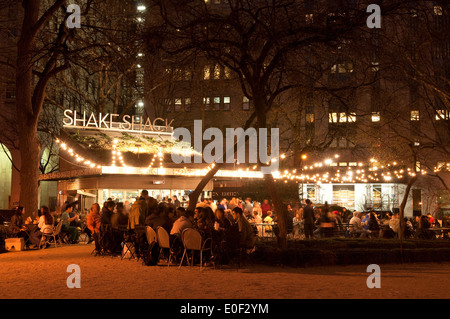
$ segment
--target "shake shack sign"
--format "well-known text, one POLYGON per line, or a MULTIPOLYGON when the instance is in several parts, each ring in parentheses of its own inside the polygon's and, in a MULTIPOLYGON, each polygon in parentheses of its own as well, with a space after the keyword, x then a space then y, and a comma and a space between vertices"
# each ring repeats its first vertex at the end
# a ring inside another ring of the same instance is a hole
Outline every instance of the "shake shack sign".
POLYGON ((75 111, 68 109, 64 111, 63 126, 66 128, 90 129, 129 132, 154 133, 162 134, 163 133, 172 134, 173 130, 171 126, 173 120, 170 121, 166 119, 160 118, 151 119, 149 118, 144 119, 142 116, 126 115, 123 116, 122 121, 118 121, 120 114, 112 114, 108 113, 104 114, 100 113, 98 114, 82 112, 83 113, 78 113, 75 111))

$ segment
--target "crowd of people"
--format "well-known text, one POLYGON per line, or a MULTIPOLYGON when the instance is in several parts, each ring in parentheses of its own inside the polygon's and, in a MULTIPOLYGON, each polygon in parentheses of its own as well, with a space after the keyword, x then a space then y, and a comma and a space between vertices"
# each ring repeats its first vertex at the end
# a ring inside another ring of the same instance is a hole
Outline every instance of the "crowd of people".
MULTIPOLYGON (((256 241, 255 229, 251 224, 256 217, 262 218, 263 211, 259 204, 254 205, 249 198, 244 202, 234 198, 229 201, 225 199, 217 202, 207 198, 202 199, 196 206, 194 210, 189 210, 182 206, 175 196, 159 202, 154 198, 148 195, 148 191, 143 190, 141 194, 131 206, 127 203, 117 203, 110 199, 106 201, 101 209, 98 203, 93 204, 86 219, 87 228, 94 239, 97 253, 120 254, 122 247, 121 243, 125 240, 123 229, 128 236, 135 234, 138 228, 149 226, 156 230, 160 227, 164 228, 169 235, 173 255, 180 258, 183 251, 182 236, 183 231, 188 228, 196 229, 204 240, 210 238, 212 244, 211 251, 220 252, 223 263, 241 248, 252 250, 256 241)), ((266 216, 272 215, 268 209, 266 216)))
MULTIPOLYGON (((102 232, 110 231, 108 249, 109 253, 120 253, 124 239, 118 229, 134 230, 141 226, 149 226, 156 230, 160 225, 170 234, 170 241, 181 250, 181 234, 185 228, 196 228, 204 238, 211 238, 213 244, 228 252, 233 252, 238 247, 253 248, 257 237, 269 232, 277 235, 278 216, 267 198, 260 203, 249 198, 243 200, 236 198, 215 201, 205 197, 198 203, 193 211, 187 210, 175 196, 158 201, 143 190, 141 194, 131 206, 129 202, 115 202, 110 198, 100 206, 97 202, 92 205, 89 212, 74 212, 75 205, 68 202, 64 203, 60 211, 51 213, 47 206, 43 206, 38 213, 38 217, 34 220, 24 218, 25 211, 23 207, 18 207, 10 223, 10 232, 16 237, 22 237, 28 243, 40 248, 42 235, 53 231, 54 227, 61 221, 67 244, 77 244, 82 231, 86 233, 89 243, 95 241, 96 252, 103 250, 100 240, 102 232), (35 224, 35 230, 31 233, 26 224, 35 224)), ((307 198, 303 203, 288 206, 287 230, 289 236, 295 239, 309 239, 334 236, 338 233, 348 237, 375 238, 373 237, 397 238, 400 230, 399 213, 367 211, 363 212, 332 209, 327 203, 323 205, 315 205, 307 198)), ((450 227, 450 216, 443 217, 442 222, 428 214, 404 219, 405 238, 432 239, 435 234, 429 229, 435 227, 450 227)), ((448 232, 444 232, 444 237, 448 239, 448 232)))
MULTIPOLYGON (((344 208, 342 211, 331 208, 327 203, 314 207, 311 201, 306 199, 305 203, 298 208, 292 220, 294 238, 304 238, 308 239, 320 237, 331 237, 337 234, 342 234, 347 237, 372 238, 399 238, 400 224, 399 212, 378 212, 373 210, 365 212, 354 211, 352 212, 348 211, 344 208)), ((404 238, 431 239, 435 238, 436 234, 430 229, 439 227, 450 228, 450 216, 444 216, 441 222, 429 213, 425 215, 417 216, 410 218, 404 218, 404 238)), ((448 231, 443 230, 443 237, 448 238, 448 231)))

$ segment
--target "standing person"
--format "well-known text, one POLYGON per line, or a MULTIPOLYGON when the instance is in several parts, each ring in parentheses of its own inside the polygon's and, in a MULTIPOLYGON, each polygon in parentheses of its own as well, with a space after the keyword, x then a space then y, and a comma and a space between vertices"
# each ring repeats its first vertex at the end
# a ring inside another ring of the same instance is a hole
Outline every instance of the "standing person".
POLYGON ((253 215, 253 207, 252 202, 250 197, 247 197, 244 202, 243 207, 244 214, 248 214, 246 213, 253 215))
POLYGON ((175 209, 181 206, 181 202, 178 199, 176 195, 173 195, 172 197, 172 201, 175 209))
POLYGON ((142 190, 141 193, 141 199, 142 197, 145 203, 145 210, 143 218, 144 220, 152 213, 156 210, 158 205, 158 201, 154 198, 150 196, 149 195, 147 190, 142 190))
POLYGON ((134 203, 132 204, 131 209, 129 214, 128 227, 130 229, 135 229, 136 224, 137 225, 141 225, 143 226, 145 222, 147 211, 147 206, 144 198, 142 197, 138 197, 134 203))
MULTIPOLYGON (((41 215, 39 219, 38 228, 31 236, 31 240, 36 247, 39 248, 40 242, 41 242, 42 234, 47 233, 52 233, 53 229, 54 219, 50 212, 49 208, 45 206, 44 205, 41 209, 41 215)), ((46 248, 51 244, 47 243, 46 248)))
POLYGON ((234 197, 233 196, 229 203, 228 208, 229 209, 232 211, 234 208, 238 207, 238 200, 234 197))
POLYGON ((92 205, 90 209, 90 213, 87 217, 87 227, 89 228, 93 235, 95 244, 95 249, 98 254, 101 251, 100 242, 99 243, 100 237, 100 230, 101 222, 100 209, 100 205, 97 203, 92 204, 92 205))
POLYGON ((112 201, 108 201, 102 209, 101 214, 101 224, 107 225, 105 224, 111 225, 111 220, 114 213, 115 203, 112 201))
POLYGON ((225 212, 229 209, 228 206, 227 199, 225 198, 223 198, 220 202, 218 206, 216 207, 221 209, 225 212))
POLYGON ((246 218, 242 216, 243 212, 242 209, 238 207, 235 207, 232 211, 233 220, 234 219, 238 226, 239 236, 239 242, 240 246, 249 249, 253 248, 256 240, 255 235, 253 229, 246 218))
POLYGON ((209 206, 213 212, 215 212, 217 208, 217 206, 212 198, 210 198, 208 199, 209 205, 209 206))
POLYGON ((263 219, 267 216, 267 212, 272 210, 272 208, 268 200, 266 199, 264 199, 262 205, 261 203, 262 217, 263 219))
POLYGON ((78 243, 79 232, 77 227, 71 226, 70 227, 70 223, 78 218, 78 214, 76 214, 72 217, 70 217, 70 214, 73 210, 73 205, 69 204, 67 204, 64 211, 61 216, 62 224, 62 231, 66 232, 70 234, 70 240, 69 238, 70 243, 74 244, 78 243))
POLYGON ((314 208, 312 207, 312 203, 310 199, 306 199, 305 201, 306 205, 303 210, 303 219, 304 225, 305 239, 308 239, 313 238, 314 226, 314 208))

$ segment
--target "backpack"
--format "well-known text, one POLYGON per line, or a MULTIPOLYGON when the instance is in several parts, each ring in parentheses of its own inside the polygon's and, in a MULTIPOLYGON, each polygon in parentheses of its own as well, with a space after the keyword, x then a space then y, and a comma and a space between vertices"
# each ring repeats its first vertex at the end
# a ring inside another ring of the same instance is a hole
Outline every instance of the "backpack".
POLYGON ((143 260, 143 264, 147 266, 152 266, 157 265, 159 259, 160 249, 158 242, 152 242, 148 247, 147 251, 144 254, 142 258, 143 260))

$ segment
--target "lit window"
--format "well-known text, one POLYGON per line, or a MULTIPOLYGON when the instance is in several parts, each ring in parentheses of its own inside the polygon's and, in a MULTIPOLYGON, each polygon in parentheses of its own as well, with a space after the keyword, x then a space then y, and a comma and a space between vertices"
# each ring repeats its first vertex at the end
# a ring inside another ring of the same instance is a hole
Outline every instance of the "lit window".
POLYGON ((146 10, 146 6, 144 5, 139 5, 137 8, 138 11, 141 12, 145 11, 146 10))
POLYGON ((347 166, 347 162, 339 162, 339 166, 344 167, 342 166, 347 166))
POLYGON ((337 123, 338 121, 338 113, 334 112, 330 113, 329 114, 329 123, 337 123))
POLYGON ((185 111, 191 111, 191 98, 185 98, 185 111))
POLYGON ((349 162, 349 166, 357 166, 357 162, 349 162))
POLYGON ((314 123, 315 118, 313 113, 310 113, 306 114, 306 123, 314 123))
POLYGON ((203 76, 204 80, 209 80, 211 76, 210 66, 208 65, 209 66, 205 66, 204 69, 203 76))
POLYGON ((380 113, 381 112, 372 112, 371 119, 372 122, 379 122, 381 120, 380 113))
POLYGON ((416 172, 420 172, 421 170, 421 165, 420 161, 416 161, 415 166, 415 168, 416 172))
POLYGON ((182 99, 180 98, 175 98, 175 111, 178 112, 181 110, 182 103, 182 99))
POLYGON ((223 109, 226 111, 230 110, 231 100, 231 98, 226 96, 223 98, 223 102, 224 104, 223 109))
POLYGON ((231 77, 231 73, 229 68, 225 67, 224 70, 224 78, 226 79, 230 79, 231 77))
POLYGON ((341 112, 340 114, 339 112, 339 121, 340 123, 344 123, 347 122, 347 116, 345 112, 341 112))
POLYGON ((436 110, 436 120, 449 120, 450 118, 450 112, 447 110, 436 110))
POLYGON ((434 13, 435 15, 442 16, 443 14, 443 10, 441 6, 437 5, 435 5, 433 9, 434 9, 434 13))
POLYGON ((356 122, 356 113, 352 112, 350 114, 349 112, 348 118, 348 122, 356 122))
POLYGON ((249 100, 245 95, 243 98, 243 110, 249 110, 250 108, 250 104, 249 100))
POLYGON ((206 110, 210 110, 210 98, 208 97, 204 97, 203 102, 205 111, 206 110))
POLYGON ((306 14, 305 16, 305 20, 307 24, 312 24, 313 22, 313 14, 306 14))
POLYGON ((372 66, 371 69, 374 73, 375 72, 379 71, 379 62, 371 62, 372 66))
POLYGON ((411 115, 410 120, 413 121, 419 121, 420 117, 419 115, 419 111, 417 110, 413 110, 412 112, 411 110, 411 115))
POLYGON ((220 110, 221 97, 220 99, 220 97, 214 97, 213 102, 214 100, 214 110, 220 110))
POLYGON ((220 79, 220 66, 216 64, 214 67, 214 72, 213 70, 214 78, 215 79, 220 79))
POLYGON ((165 99, 164 102, 165 103, 167 112, 171 112, 172 110, 172 100, 170 99, 165 99))
POLYGON ((352 73, 353 71, 353 63, 339 63, 341 64, 336 64, 332 66, 331 71, 331 73, 352 73))

